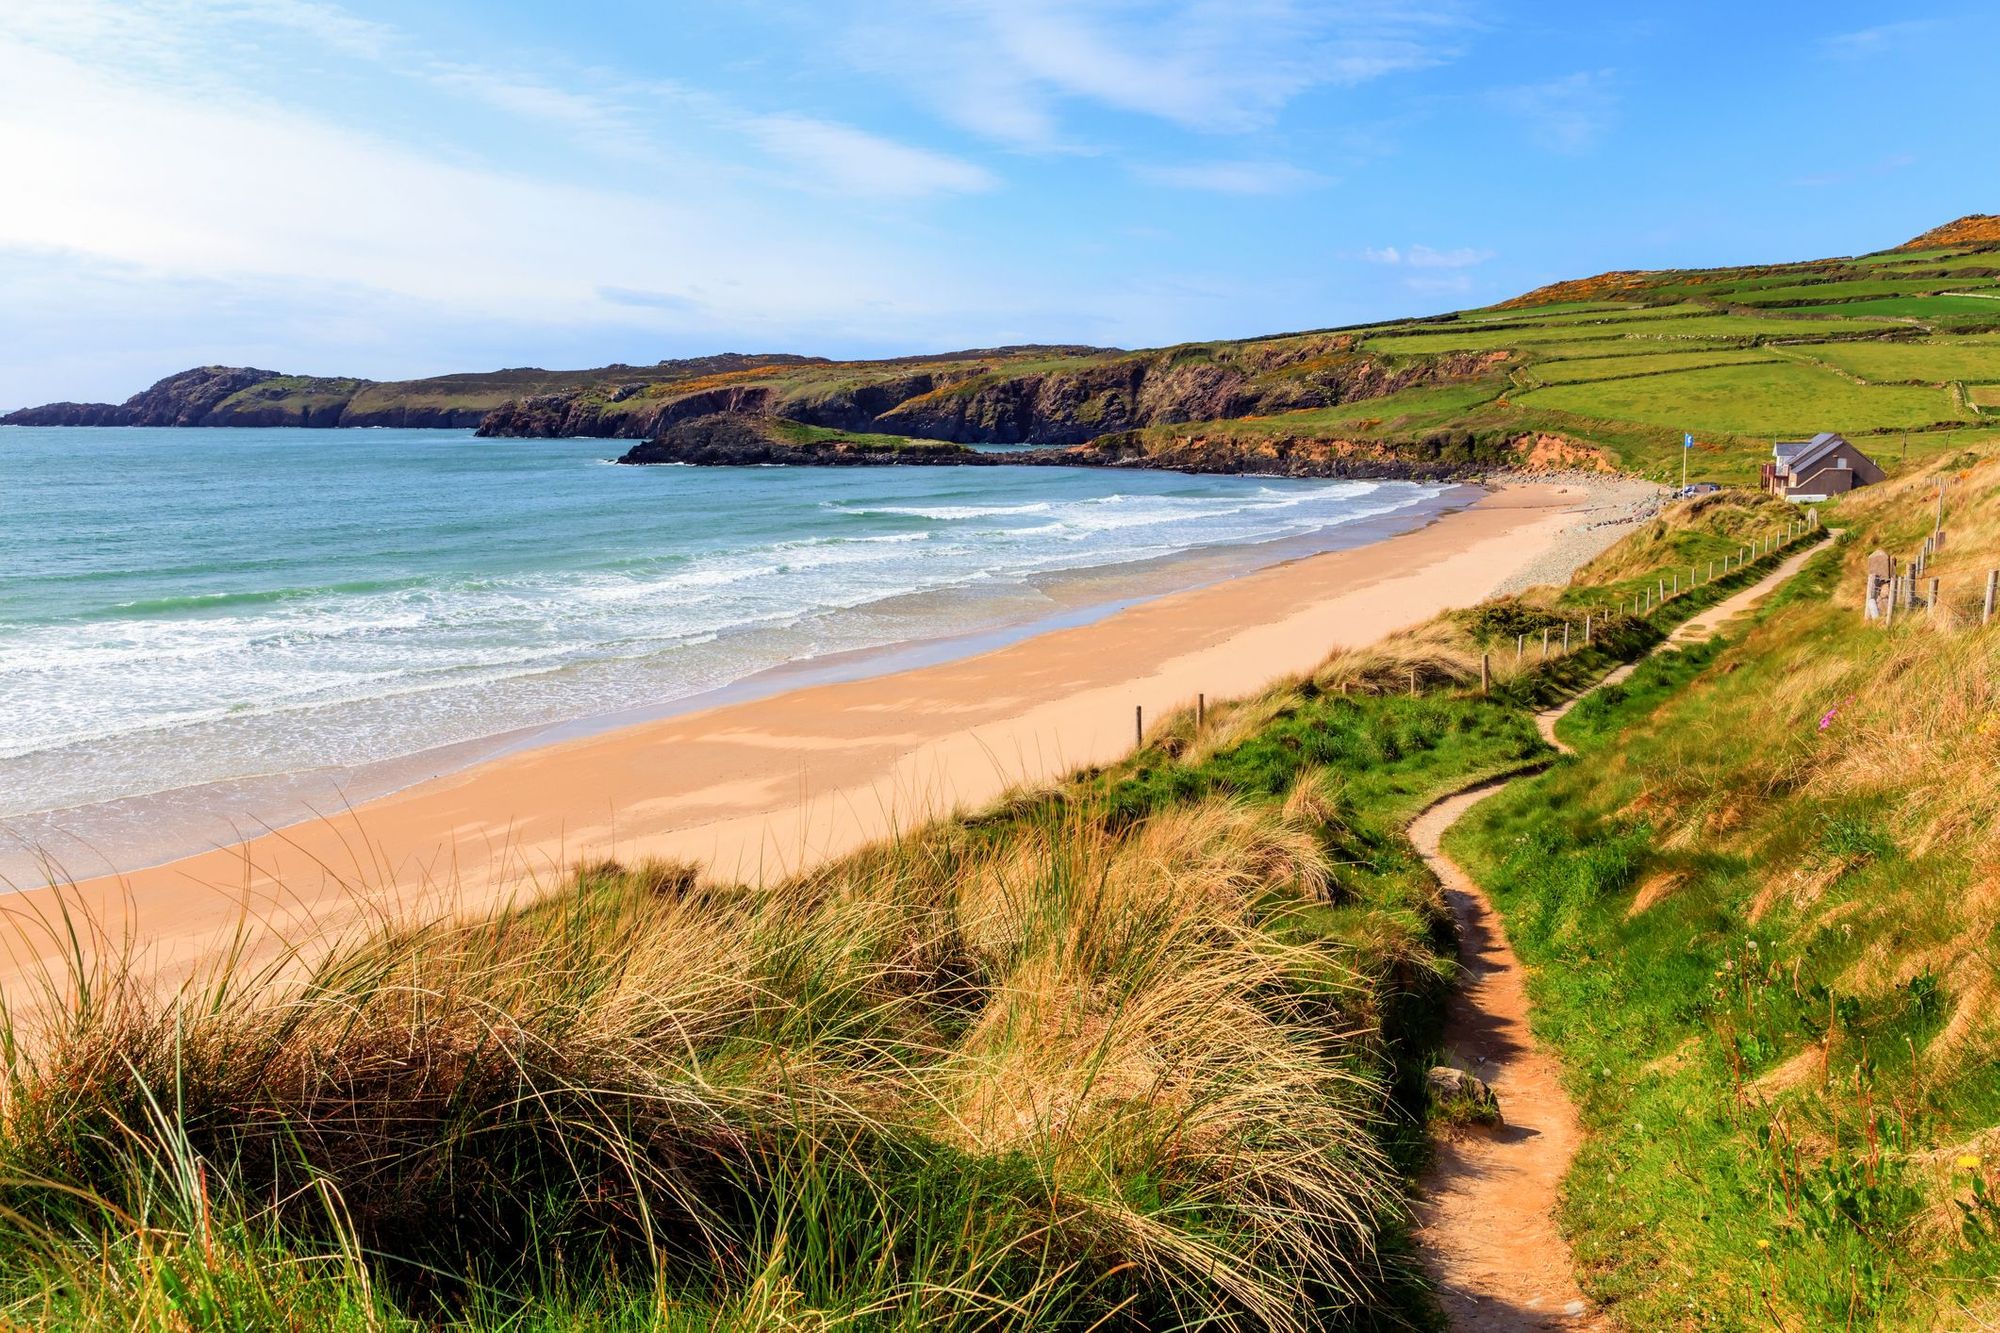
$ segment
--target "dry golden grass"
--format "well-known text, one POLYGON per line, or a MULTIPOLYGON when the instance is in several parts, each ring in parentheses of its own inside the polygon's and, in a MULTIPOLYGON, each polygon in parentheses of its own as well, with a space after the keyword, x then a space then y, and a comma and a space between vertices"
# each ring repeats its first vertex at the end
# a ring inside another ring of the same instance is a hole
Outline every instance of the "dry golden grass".
MULTIPOLYGON (((1384 1096, 1363 1050, 1369 984, 1332 941, 1285 944, 1258 925, 1270 911, 1324 899, 1330 871, 1319 833, 1331 799, 1312 775, 1283 802, 1196 801, 1114 831, 1070 805, 1060 817, 928 827, 764 891, 704 884, 679 865, 586 866, 564 894, 484 920, 397 927, 336 948, 305 984, 270 973, 206 977, 167 997, 113 969, 93 978, 77 1003, 13 1046, 1 1114, 9 1168, 117 1197, 131 1160, 176 1155, 230 1175, 237 1193, 310 1233, 313 1180, 328 1182, 360 1247, 431 1265, 478 1253, 501 1265, 533 1244, 537 1200, 556 1199, 575 1246, 729 1280, 746 1209, 807 1208, 820 1176, 865 1180, 892 1214, 908 1180, 953 1161, 1034 1164, 1005 1200, 971 1203, 958 1225, 987 1228, 964 1270, 888 1276, 887 1298, 944 1320, 972 1318, 993 1299, 1035 1299, 1096 1273, 1165 1301, 1295 1329, 1335 1291, 1361 1301, 1381 1283, 1374 1238, 1401 1206, 1375 1132, 1384 1096), (1004 1263, 1037 1270, 1015 1294, 978 1290, 982 1273, 1004 1263), (144 1109, 167 1099, 180 1141, 165 1143, 144 1109), (1153 1198, 1127 1198, 1118 1181, 1147 1179, 1153 1198)), ((796 1308, 778 1274, 747 1289, 796 1308)))

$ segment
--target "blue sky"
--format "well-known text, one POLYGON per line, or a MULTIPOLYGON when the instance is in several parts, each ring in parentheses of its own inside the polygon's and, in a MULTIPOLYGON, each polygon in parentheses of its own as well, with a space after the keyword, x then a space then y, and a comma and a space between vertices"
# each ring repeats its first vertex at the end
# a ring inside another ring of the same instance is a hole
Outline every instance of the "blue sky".
POLYGON ((4 0, 0 34, 0 408, 57 398, 120 399, 164 373, 209 361, 381 378, 518 365, 578 366, 731 350, 880 355, 1027 341, 1144 345, 1331 325, 1480 305, 1552 279, 1614 268, 1749 262, 1868 251, 1969 211, 2000 211, 1990 52, 2000 48, 2000 8, 1992 5, 1510 3, 1503 0, 1189 0, 903 0, 681 4, 593 0, 4 0))

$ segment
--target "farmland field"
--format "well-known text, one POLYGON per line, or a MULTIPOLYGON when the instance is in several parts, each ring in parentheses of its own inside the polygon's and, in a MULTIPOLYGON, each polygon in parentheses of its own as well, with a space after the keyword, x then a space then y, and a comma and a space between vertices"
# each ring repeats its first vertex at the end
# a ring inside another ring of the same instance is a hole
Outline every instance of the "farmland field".
MULTIPOLYGON (((2000 298, 1956 295, 1882 297, 1843 304, 1837 308, 1843 314, 1911 318, 1919 319, 1970 315, 2000 325, 2000 298)), ((1806 314, 1826 311, 1828 306, 1791 307, 1794 313, 1806 314)))
POLYGON ((1778 353, 1756 348, 1718 348, 1705 350, 1662 352, 1655 351, 1635 355, 1578 357, 1537 363, 1525 373, 1543 384, 1563 384, 1692 370, 1725 365, 1776 363, 1781 359, 1778 353))
POLYGON ((1677 429, 1754 436, 1807 434, 1831 428, 1855 435, 1867 428, 1914 428, 1963 418, 1963 414, 1944 390, 1909 386, 1861 386, 1825 370, 1797 364, 1735 366, 1640 378, 1559 385, 1522 394, 1515 400, 1524 407, 1544 407, 1591 418, 1632 421, 1677 429))
POLYGON ((2000 381, 2000 343, 1953 342, 1853 342, 1787 350, 1843 369, 1870 381, 1887 384, 1906 380, 1938 385, 1953 380, 1971 381, 2000 381))

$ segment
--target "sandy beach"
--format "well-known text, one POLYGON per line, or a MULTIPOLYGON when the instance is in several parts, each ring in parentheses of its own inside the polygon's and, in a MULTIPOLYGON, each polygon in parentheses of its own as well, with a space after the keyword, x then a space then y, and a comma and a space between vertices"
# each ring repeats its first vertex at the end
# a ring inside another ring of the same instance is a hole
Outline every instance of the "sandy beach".
POLYGON ((1135 707, 1153 720, 1195 700, 1245 694, 1280 676, 1309 669, 1335 648, 1363 645, 1435 613, 1531 582, 1560 578, 1626 530, 1615 522, 1654 488, 1605 478, 1505 484, 1472 507, 1378 544, 1279 564, 1212 586, 1163 597, 962 660, 782 693, 512 754, 329 816, 130 874, 14 894, 8 905, 12 979, 52 962, 65 947, 47 928, 64 902, 99 923, 107 940, 129 941, 143 967, 171 976, 197 965, 247 919, 268 927, 271 940, 335 931, 364 915, 480 908, 551 885, 580 858, 660 856, 696 860, 717 876, 766 881, 909 825, 1123 753, 1133 743, 1135 707))

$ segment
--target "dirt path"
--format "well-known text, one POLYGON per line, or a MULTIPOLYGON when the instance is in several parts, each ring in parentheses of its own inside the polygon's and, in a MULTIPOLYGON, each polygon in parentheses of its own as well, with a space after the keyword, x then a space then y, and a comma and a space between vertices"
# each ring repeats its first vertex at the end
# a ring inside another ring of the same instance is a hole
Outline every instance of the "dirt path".
MULTIPOLYGON (((1473 806, 1518 778, 1477 785, 1434 803, 1410 825, 1409 836, 1443 884, 1458 926, 1463 974, 1446 1026, 1448 1058, 1494 1087, 1506 1124, 1496 1131, 1473 1130, 1442 1141, 1420 1185, 1417 1241, 1454 1327, 1495 1331, 1605 1329, 1609 1322, 1589 1305, 1577 1284, 1569 1248, 1556 1223, 1560 1185, 1582 1137, 1577 1115, 1562 1085, 1560 1064, 1531 1034, 1525 977, 1496 912, 1480 887, 1440 850, 1444 833, 1473 806)), ((1767 576, 1680 625, 1659 647, 1678 646, 1706 638, 1790 578, 1819 547, 1817 543, 1791 555, 1767 576)), ((1555 735, 1555 724, 1578 700, 1537 715, 1537 727, 1551 745, 1568 752, 1555 735)), ((1617 668, 1593 689, 1622 681, 1636 669, 1636 663, 1617 668)))

